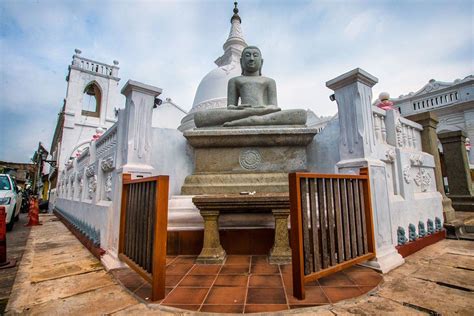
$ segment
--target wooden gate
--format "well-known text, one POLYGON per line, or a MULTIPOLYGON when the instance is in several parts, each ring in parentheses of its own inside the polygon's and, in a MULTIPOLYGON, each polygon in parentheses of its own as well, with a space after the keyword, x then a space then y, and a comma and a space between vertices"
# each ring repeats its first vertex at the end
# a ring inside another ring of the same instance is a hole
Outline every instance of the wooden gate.
POLYGON ((123 181, 119 243, 119 258, 126 263, 152 285, 152 301, 164 298, 165 294, 166 243, 167 234, 168 192, 169 176, 158 176, 131 180, 131 174, 123 174, 123 181))
POLYGON ((291 213, 291 236, 293 283, 293 295, 299 299, 304 299, 305 293, 304 284, 336 272, 348 267, 375 257, 374 231, 370 198, 370 185, 367 167, 363 168, 359 175, 296 173, 290 173, 289 178, 291 213))

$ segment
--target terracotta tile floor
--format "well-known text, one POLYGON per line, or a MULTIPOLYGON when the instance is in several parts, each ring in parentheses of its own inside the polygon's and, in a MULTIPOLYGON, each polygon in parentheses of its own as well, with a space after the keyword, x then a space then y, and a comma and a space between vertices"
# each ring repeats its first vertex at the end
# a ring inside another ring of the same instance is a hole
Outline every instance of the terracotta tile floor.
MULTIPOLYGON (((187 256, 167 257, 166 290, 166 297, 162 300, 154 303, 194 311, 226 313, 249 313, 278 311, 334 303, 338 301, 359 296, 366 293, 378 285, 382 279, 381 275, 370 269, 358 265, 319 280, 306 284, 306 296, 305 300, 299 300, 292 296, 292 286, 291 265, 272 265, 268 263, 266 256, 255 256, 229 255, 223 265, 199 265, 194 263, 196 256, 187 256)), ((111 271, 121 284, 139 298, 148 303, 151 295, 151 286, 132 270, 128 268, 111 271)))

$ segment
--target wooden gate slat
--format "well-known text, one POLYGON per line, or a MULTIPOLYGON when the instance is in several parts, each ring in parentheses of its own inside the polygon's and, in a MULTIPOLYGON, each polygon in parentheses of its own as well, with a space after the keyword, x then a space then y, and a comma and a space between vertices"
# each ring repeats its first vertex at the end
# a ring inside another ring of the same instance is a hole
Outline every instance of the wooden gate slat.
POLYGON ((367 228, 365 214, 365 209, 366 207, 364 201, 364 190, 363 181, 366 181, 365 180, 359 181, 359 191, 360 195, 359 197, 361 208, 360 207, 361 217, 362 226, 364 253, 368 253, 367 234, 367 228))
POLYGON ((335 234, 334 230, 335 230, 334 208, 333 199, 334 199, 332 187, 332 179, 326 179, 325 183, 326 201, 326 205, 328 221, 329 243, 329 252, 330 264, 331 266, 336 264, 336 259, 335 252, 336 254, 335 239, 335 234))
POLYGON ((345 260, 353 259, 352 258, 352 256, 350 244, 350 228, 348 208, 348 196, 346 179, 345 179, 341 181, 341 195, 343 215, 342 217, 343 221, 343 232, 344 240, 345 256, 345 260))
POLYGON ((326 269, 329 265, 328 243, 327 224, 326 207, 324 201, 324 179, 317 179, 318 203, 319 208, 320 228, 320 241, 322 257, 322 267, 326 269))
POLYGON ((340 263, 344 261, 344 246, 342 225, 341 202, 341 193, 339 179, 335 179, 332 183, 333 190, 334 194, 334 211, 336 219, 336 232, 337 254, 337 262, 340 263))
POLYGON ((363 246, 363 237, 362 228, 360 208, 360 203, 359 184, 359 180, 354 180, 353 184, 354 196, 355 211, 356 223, 357 245, 358 251, 358 255, 362 255, 364 251, 363 246))
POLYGON ((350 225, 351 245, 351 250, 353 258, 358 256, 357 246, 356 235, 355 212, 354 201, 353 187, 352 183, 353 181, 351 179, 347 181, 348 198, 349 218, 350 225))
POLYGON ((308 205, 308 186, 307 179, 300 179, 301 193, 301 198, 303 229, 302 228, 303 236, 304 260, 304 274, 307 275, 314 271, 313 268, 313 261, 311 257, 312 250, 309 233, 309 229, 308 212, 309 212, 308 205))
POLYGON ((316 272, 321 270, 321 262, 320 241, 319 232, 320 230, 318 226, 318 214, 317 210, 316 197, 317 191, 315 179, 309 179, 310 199, 310 210, 311 226, 313 246, 313 271, 316 272))

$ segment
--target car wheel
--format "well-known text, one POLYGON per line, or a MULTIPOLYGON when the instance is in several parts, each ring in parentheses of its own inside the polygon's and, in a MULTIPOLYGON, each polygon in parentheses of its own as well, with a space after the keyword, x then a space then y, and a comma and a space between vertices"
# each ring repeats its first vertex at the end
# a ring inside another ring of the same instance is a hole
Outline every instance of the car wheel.
POLYGON ((8 224, 6 226, 7 231, 11 231, 13 229, 14 223, 15 221, 13 217, 8 224))
MULTIPOLYGON (((20 210, 17 215, 14 217, 14 221, 16 222, 19 221, 20 215, 20 210)), ((16 211, 16 206, 15 209, 16 211)))

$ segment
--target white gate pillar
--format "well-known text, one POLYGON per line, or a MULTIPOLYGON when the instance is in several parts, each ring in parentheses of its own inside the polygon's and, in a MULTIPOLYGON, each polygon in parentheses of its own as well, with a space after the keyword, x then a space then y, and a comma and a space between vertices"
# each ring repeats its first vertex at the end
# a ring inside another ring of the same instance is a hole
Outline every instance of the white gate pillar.
POLYGON ((376 259, 369 261, 366 265, 385 273, 404 263, 404 260, 395 248, 395 243, 392 236, 392 225, 391 212, 389 200, 388 181, 384 162, 376 158, 376 142, 373 124, 373 117, 371 101, 372 97, 372 88, 379 80, 360 68, 355 69, 327 82, 326 86, 334 91, 338 107, 338 113, 340 125, 340 137, 339 150, 341 160, 337 163, 338 173, 358 174, 360 168, 365 167, 369 168, 374 227, 374 233, 376 244, 376 259))

